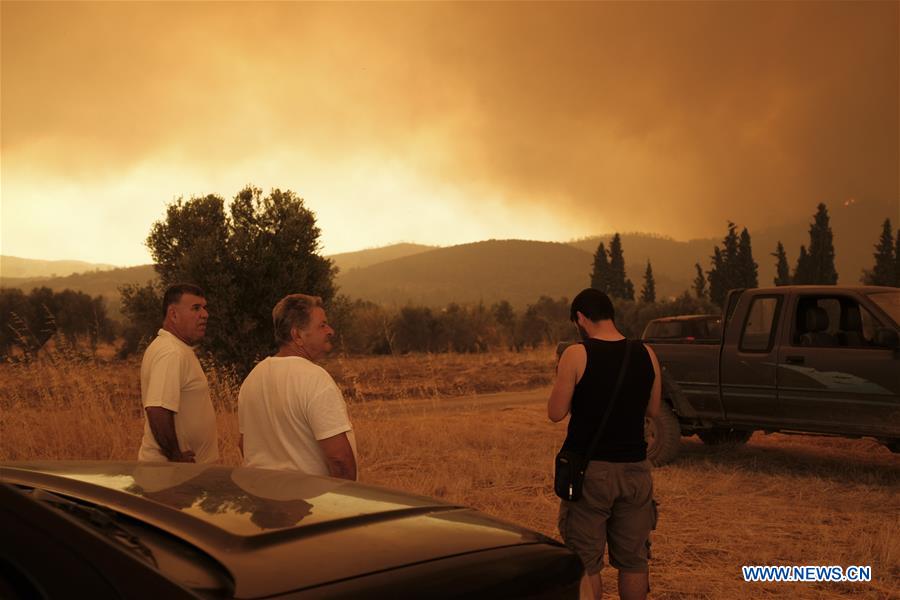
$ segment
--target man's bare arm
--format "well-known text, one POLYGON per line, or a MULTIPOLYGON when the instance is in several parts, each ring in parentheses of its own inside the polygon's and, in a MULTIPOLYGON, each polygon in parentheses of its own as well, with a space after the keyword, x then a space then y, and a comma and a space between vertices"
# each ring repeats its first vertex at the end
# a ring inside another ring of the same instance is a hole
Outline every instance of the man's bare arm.
POLYGON ((645 345, 651 360, 654 372, 654 381, 646 411, 646 417, 655 418, 659 413, 661 406, 661 393, 662 381, 661 370, 656 356, 654 352, 650 347, 645 345))
POLYGON ((145 407, 151 432, 159 445, 163 454, 172 462, 195 462, 193 451, 181 452, 179 446, 175 428, 174 417, 175 413, 168 409, 157 406, 145 407))
POLYGON ((320 440, 318 442, 324 453, 329 470, 329 474, 333 477, 341 478, 351 480, 356 480, 357 472, 356 460, 348 437, 346 431, 334 436, 320 440))
POLYGON ((583 345, 577 344, 566 349, 561 356, 557 369, 557 376, 548 403, 548 417, 554 422, 560 421, 570 412, 571 402, 575 387, 586 362, 586 352, 583 345))

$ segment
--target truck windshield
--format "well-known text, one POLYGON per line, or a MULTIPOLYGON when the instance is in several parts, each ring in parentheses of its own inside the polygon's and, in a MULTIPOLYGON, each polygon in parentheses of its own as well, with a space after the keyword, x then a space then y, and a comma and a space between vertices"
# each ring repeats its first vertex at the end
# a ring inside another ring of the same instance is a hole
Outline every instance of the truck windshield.
POLYGON ((887 313, 896 324, 900 324, 900 292, 874 292, 867 295, 874 302, 886 313, 887 313))

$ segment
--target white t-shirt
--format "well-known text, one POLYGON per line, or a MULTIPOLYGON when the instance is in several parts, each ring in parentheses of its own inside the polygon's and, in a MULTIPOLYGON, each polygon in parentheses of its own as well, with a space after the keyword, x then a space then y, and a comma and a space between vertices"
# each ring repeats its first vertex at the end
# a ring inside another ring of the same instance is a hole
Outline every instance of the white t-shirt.
POLYGON ((327 461, 318 441, 346 432, 355 456, 356 445, 345 402, 339 389, 332 378, 324 369, 302 357, 268 357, 255 366, 241 386, 238 403, 239 426, 243 439, 244 465, 272 469, 297 470, 308 474, 329 475, 327 461))
MULTIPOLYGON (((141 388, 143 407, 158 406, 173 411, 176 434, 181 452, 189 450, 194 451, 196 463, 208 463, 218 460, 218 451, 216 418, 209 392, 207 379, 193 349, 167 330, 159 329, 157 337, 148 347, 144 354, 141 367, 141 388)), ((139 461, 167 461, 150 428, 145 411, 144 435, 138 457, 139 461)))

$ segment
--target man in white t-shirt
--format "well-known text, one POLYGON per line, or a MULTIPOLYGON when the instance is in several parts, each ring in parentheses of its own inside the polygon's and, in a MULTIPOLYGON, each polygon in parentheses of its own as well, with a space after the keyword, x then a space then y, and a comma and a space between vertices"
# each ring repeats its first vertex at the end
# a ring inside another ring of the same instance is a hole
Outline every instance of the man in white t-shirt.
POLYGON ((141 394, 146 417, 143 437, 137 460, 210 463, 218 459, 216 418, 209 392, 208 382, 193 348, 205 335, 208 313, 203 291, 199 287, 189 284, 175 284, 166 290, 163 300, 164 323, 158 335, 145 351, 141 367, 141 394))
POLYGON ((355 440, 342 394, 330 375, 314 362, 332 350, 331 338, 335 331, 329 326, 320 298, 301 294, 292 294, 279 301, 273 310, 273 322, 279 351, 256 365, 241 386, 238 403, 239 424, 244 465, 273 469, 284 469, 355 480, 357 476, 355 440))

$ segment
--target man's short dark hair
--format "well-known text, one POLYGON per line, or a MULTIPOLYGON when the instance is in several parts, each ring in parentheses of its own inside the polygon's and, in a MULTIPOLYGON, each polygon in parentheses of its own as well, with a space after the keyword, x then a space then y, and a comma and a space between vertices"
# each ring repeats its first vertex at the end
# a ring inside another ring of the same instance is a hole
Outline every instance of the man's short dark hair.
POLYGON ((199 286, 187 283, 178 283, 168 287, 164 293, 162 305, 163 317, 165 317, 170 305, 178 303, 185 293, 194 295, 205 299, 205 293, 199 286))
POLYGON ((581 312, 584 316, 593 322, 604 320, 614 320, 614 307, 609 297, 602 291, 592 288, 588 288, 583 290, 573 299, 570 311, 570 318, 573 322, 577 321, 577 312, 581 312))
POLYGON ((312 309, 316 307, 323 307, 321 297, 307 295, 297 293, 286 296, 277 303, 272 312, 275 340, 280 346, 292 341, 291 332, 292 328, 305 329, 310 321, 312 309))

